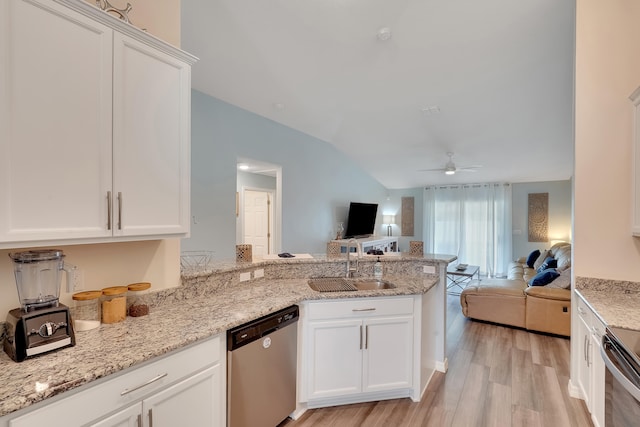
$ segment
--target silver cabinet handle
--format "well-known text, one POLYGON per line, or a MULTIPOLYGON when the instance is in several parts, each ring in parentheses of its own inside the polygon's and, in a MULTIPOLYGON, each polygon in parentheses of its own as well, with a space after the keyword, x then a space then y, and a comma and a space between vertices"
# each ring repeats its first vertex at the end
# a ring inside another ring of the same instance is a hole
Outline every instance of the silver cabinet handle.
POLYGON ((363 348, 363 336, 362 325, 360 325, 360 347, 359 347, 361 351, 363 348))
POLYGON ((122 193, 120 192, 118 192, 118 230, 122 230, 122 193))
POLYGON ((360 309, 352 309, 353 312, 359 312, 370 311, 374 311, 377 309, 375 308, 364 308, 360 309))
POLYGON ((134 387, 130 389, 126 389, 121 392, 120 395, 123 396, 147 386, 167 376, 168 375, 167 373, 163 373, 151 379, 144 383, 134 387))
POLYGON ((148 413, 149 423, 149 427, 153 427, 153 420, 152 409, 150 408, 148 413))
POLYGON ((364 348, 367 349, 368 349, 368 325, 366 325, 365 328, 365 344, 364 348))
POLYGON ((112 195, 111 191, 107 191, 107 205, 108 209, 107 222, 107 229, 110 230, 112 229, 112 195))
POLYGON ((142 422, 142 415, 140 414, 138 414, 137 419, 137 426, 139 427, 143 427, 142 422))

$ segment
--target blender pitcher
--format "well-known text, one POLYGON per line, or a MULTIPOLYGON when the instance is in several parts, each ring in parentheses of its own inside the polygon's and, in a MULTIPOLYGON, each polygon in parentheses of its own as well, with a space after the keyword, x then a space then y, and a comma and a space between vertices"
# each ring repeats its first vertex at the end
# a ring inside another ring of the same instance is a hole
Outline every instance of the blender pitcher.
POLYGON ((75 338, 69 308, 59 302, 59 296, 62 270, 64 269, 63 254, 61 250, 53 249, 20 252, 8 254, 14 263, 14 270, 17 289, 21 307, 9 311, 5 325, 5 333, 3 343, 3 349, 13 361, 20 362, 29 357, 36 356, 62 348, 75 345, 75 338))
POLYGON ((39 309, 58 306, 62 271, 64 267, 62 250, 52 249, 45 250, 35 250, 8 254, 14 262, 14 270, 17 289, 21 307, 26 312, 39 309))

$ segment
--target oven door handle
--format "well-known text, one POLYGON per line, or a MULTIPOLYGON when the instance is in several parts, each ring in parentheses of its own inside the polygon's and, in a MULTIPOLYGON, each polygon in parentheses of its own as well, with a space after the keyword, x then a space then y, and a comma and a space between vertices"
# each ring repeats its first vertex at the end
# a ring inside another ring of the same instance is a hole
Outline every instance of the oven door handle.
POLYGON ((636 400, 640 402, 640 391, 615 365, 610 358, 615 358, 616 361, 622 365, 629 366, 629 364, 624 356, 616 349, 614 344, 611 342, 610 338, 605 335, 603 337, 603 341, 600 350, 601 355, 606 367, 617 381, 622 385, 624 389, 630 393, 636 400))

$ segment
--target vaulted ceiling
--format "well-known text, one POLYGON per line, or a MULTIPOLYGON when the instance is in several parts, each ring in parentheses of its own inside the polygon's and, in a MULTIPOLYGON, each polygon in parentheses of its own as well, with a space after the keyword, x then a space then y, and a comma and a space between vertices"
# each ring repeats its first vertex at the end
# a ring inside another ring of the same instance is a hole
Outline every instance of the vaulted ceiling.
POLYGON ((333 144, 388 188, 409 188, 432 184, 508 181, 526 182, 570 179, 573 169, 573 77, 575 1, 569 0, 284 0, 183 0, 181 8, 182 47, 200 58, 193 70, 192 81, 195 89, 333 144), (474 172, 458 172, 452 175, 423 169, 445 168, 449 151, 456 166, 482 165, 474 172))

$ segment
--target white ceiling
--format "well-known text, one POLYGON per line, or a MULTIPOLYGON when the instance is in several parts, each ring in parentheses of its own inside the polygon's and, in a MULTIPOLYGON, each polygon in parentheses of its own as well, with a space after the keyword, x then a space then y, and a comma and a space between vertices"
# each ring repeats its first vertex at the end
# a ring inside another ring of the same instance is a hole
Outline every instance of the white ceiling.
POLYGON ((201 59, 193 68, 192 82, 195 89, 333 144, 388 188, 409 188, 432 184, 506 181, 525 182, 570 179, 573 169, 573 68, 574 0, 181 0, 181 47, 201 59), (483 165, 477 172, 460 172, 453 175, 418 170, 445 167, 448 151, 453 152, 456 166, 483 165), (391 29, 392 39, 381 42, 375 35, 383 26, 391 29), (428 114, 422 110, 438 106, 440 113, 428 114))

